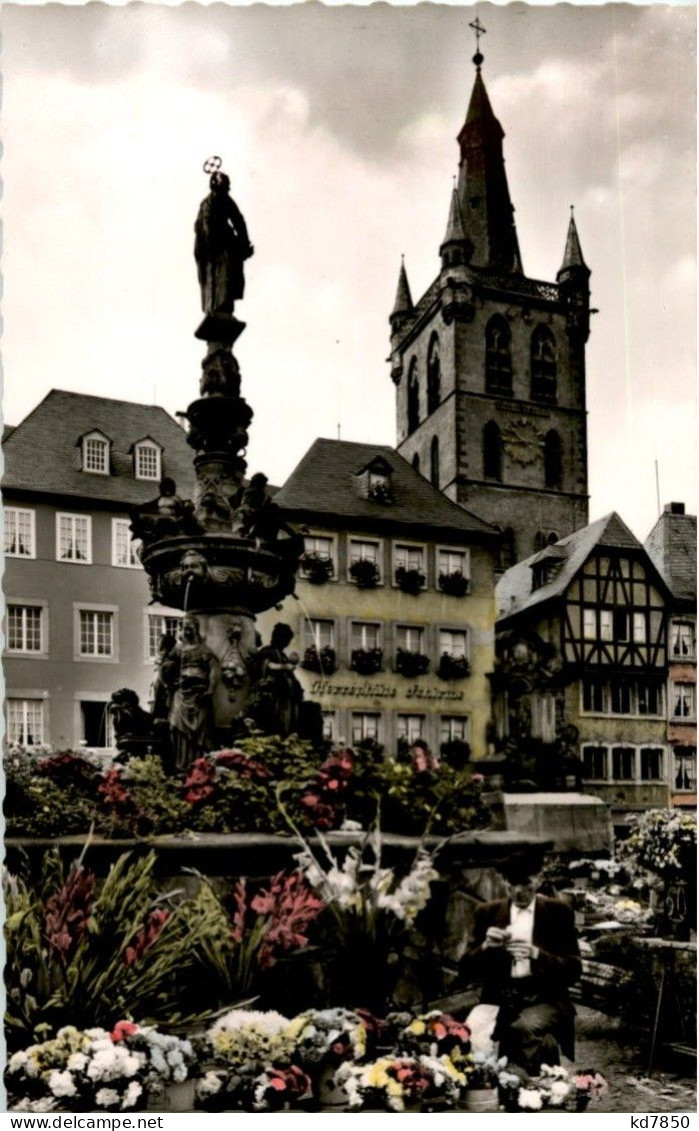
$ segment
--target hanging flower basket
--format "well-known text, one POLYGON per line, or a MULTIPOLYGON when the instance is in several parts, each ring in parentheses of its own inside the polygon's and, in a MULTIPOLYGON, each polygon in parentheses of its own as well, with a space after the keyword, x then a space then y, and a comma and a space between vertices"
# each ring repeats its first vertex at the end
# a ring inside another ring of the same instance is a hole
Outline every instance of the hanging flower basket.
POLYGON ((329 646, 325 646, 319 649, 313 646, 306 649, 301 666, 306 670, 328 676, 336 671, 336 650, 329 646))
POLYGON ((450 573, 439 573, 438 584, 439 588, 444 594, 456 597, 462 597, 469 592, 470 584, 469 578, 464 575, 461 570, 457 570, 450 573))
POLYGON ((381 648, 373 648, 371 649, 357 649, 352 651, 351 658, 351 668, 360 675, 369 676, 377 673, 382 670, 383 652, 381 648))
POLYGON ((378 565, 371 559, 360 558, 350 564, 349 571, 351 579, 357 584, 358 588, 372 588, 377 586, 380 581, 380 573, 378 565))
POLYGON ((398 566, 395 572, 395 580, 398 587, 404 592, 413 595, 418 595, 425 586, 426 580, 426 576, 423 571, 415 568, 407 568, 403 566, 398 566))
POLYGON ((441 657, 437 673, 439 678, 447 681, 461 679, 470 675, 471 669, 469 660, 465 657, 458 657, 443 653, 441 657))
POLYGON ((454 739, 443 742, 440 747, 440 754, 445 760, 450 765, 456 769, 463 769, 470 760, 471 750, 469 743, 461 739, 454 739))
POLYGON ((429 657, 421 653, 398 648, 396 654, 396 660, 395 662, 396 672, 410 679, 423 675, 429 670, 429 657))
POLYGON ((300 563, 301 568, 304 579, 315 585, 322 585, 334 576, 334 566, 333 562, 330 558, 315 552, 311 552, 302 556, 300 563))

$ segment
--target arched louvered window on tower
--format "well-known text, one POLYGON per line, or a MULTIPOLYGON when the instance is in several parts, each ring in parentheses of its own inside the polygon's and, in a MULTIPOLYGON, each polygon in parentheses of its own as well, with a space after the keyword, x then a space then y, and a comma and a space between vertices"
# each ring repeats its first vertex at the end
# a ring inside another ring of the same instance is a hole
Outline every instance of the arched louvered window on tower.
POLYGON ((496 422, 490 420, 485 426, 483 432, 483 471, 484 477, 498 480, 502 480, 502 441, 500 429, 496 422))
POLYGON ((439 441, 436 435, 432 440, 430 451, 430 481, 435 487, 439 488, 440 482, 439 449, 439 441))
POLYGON ((431 339, 428 353, 427 372, 427 391, 428 413, 434 412, 441 402, 441 377, 439 343, 438 335, 434 334, 431 339))
POLYGON ((544 459, 545 487, 558 489, 562 488, 563 472, 563 456, 561 439, 557 431, 553 429, 546 433, 544 444, 544 459))
POLYGON ((556 400, 557 392, 557 356, 555 339, 551 330, 546 325, 538 325, 532 333, 530 348, 531 356, 531 398, 550 401, 556 400))
POLYGON ((412 466, 419 474, 420 470, 420 458, 419 453, 415 452, 412 458, 412 466))
POLYGON ((487 323, 485 335, 485 383, 487 392, 506 394, 512 394, 512 388, 511 334, 508 324, 504 317, 500 315, 493 315, 487 323))
POLYGON ((416 430, 419 424, 419 381, 417 369, 417 362, 414 357, 410 364, 407 389, 407 421, 408 435, 416 430))

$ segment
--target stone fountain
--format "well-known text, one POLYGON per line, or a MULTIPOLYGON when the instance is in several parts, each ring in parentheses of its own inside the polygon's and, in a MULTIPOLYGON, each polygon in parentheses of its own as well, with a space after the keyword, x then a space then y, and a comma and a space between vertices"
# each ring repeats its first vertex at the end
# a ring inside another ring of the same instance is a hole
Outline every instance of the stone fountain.
POLYGON ((253 254, 244 218, 229 193, 230 184, 217 157, 204 165, 211 190, 200 206, 195 226, 195 252, 204 316, 194 336, 206 343, 198 397, 188 406, 188 442, 194 450, 195 487, 193 500, 180 498, 173 480, 163 479, 158 499, 132 512, 131 534, 140 540, 140 558, 149 578, 152 600, 184 611, 179 641, 168 635, 162 638, 150 714, 140 710, 123 690, 113 696, 112 712, 119 749, 128 753, 157 745, 171 765, 182 769, 200 754, 225 744, 250 726, 269 734, 303 733, 312 738, 317 725, 313 703, 302 703, 303 693, 294 673, 296 657, 285 652, 292 635, 286 625, 277 625, 270 642, 262 647, 255 625, 255 615, 280 604, 293 590, 303 540, 282 521, 279 510, 266 493, 267 478, 258 472, 247 482, 245 452, 253 412, 241 393, 241 373, 232 347, 246 326, 233 315, 235 302, 244 296, 244 261, 253 254))

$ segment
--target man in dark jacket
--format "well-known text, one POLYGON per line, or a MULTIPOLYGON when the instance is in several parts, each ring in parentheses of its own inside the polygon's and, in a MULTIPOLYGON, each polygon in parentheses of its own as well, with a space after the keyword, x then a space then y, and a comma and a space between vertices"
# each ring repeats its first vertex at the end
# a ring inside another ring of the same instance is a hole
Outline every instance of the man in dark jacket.
POLYGON ((499 1011, 493 1038, 500 1042, 500 1054, 532 1075, 538 1074, 542 1064, 558 1064, 558 1046, 570 1060, 574 1055, 574 1010, 567 988, 581 976, 581 966, 573 912, 565 901, 537 895, 538 878, 536 866, 526 861, 517 861, 502 872, 509 886, 509 898, 480 904, 476 909, 473 940, 464 957, 463 969, 469 979, 482 984, 481 1003, 499 1005, 499 1011))

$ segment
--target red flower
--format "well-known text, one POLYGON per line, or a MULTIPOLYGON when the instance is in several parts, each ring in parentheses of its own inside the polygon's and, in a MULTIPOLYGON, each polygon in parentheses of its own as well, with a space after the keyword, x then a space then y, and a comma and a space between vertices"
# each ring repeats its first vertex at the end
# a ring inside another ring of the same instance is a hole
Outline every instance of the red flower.
POLYGON ((220 751, 214 756, 216 765, 221 766, 227 769, 237 771, 241 777, 262 782, 270 778, 271 774, 264 766, 250 758, 241 751, 233 749, 220 751))
POLYGON ((214 765, 205 758, 201 757, 193 761, 184 784, 186 789, 185 800, 192 805, 200 804, 215 792, 216 771, 214 765))
POLYGON ((129 792, 122 783, 121 770, 117 768, 107 771, 102 782, 99 786, 97 792, 103 797, 107 807, 116 811, 130 808, 132 804, 132 799, 129 792))
POLYGON ((121 1021, 116 1024, 110 1035, 112 1041, 116 1043, 128 1037, 133 1035, 139 1031, 139 1026, 127 1021, 121 1021))
POLYGON ((171 911, 164 909, 158 909, 148 913, 144 924, 135 937, 131 945, 126 947, 124 953, 124 965, 132 966, 143 957, 148 950, 153 946, 171 915, 171 911))
POLYGON ((324 907, 323 901, 318 899, 299 872, 290 875, 280 872, 270 882, 269 887, 258 892, 250 902, 250 907, 256 914, 267 918, 263 940, 258 957, 259 966, 263 969, 273 966, 277 961, 280 954, 305 946, 308 942, 306 931, 324 907))
POLYGON ((245 930, 247 909, 247 888, 245 879, 239 879, 235 884, 231 892, 231 901, 233 905, 231 917, 230 935, 231 939, 234 943, 242 943, 245 930))
POLYGON ((301 1098, 311 1092, 311 1080, 297 1065, 291 1065, 283 1067, 269 1067, 264 1071, 267 1078, 267 1088, 272 1094, 265 1097, 267 1101, 275 1104, 285 1102, 291 1098, 301 1098))
POLYGON ((57 953, 62 963, 68 965, 87 929, 94 895, 95 875, 80 866, 76 866, 71 871, 66 881, 60 890, 48 899, 45 909, 44 928, 44 935, 50 949, 57 953))

